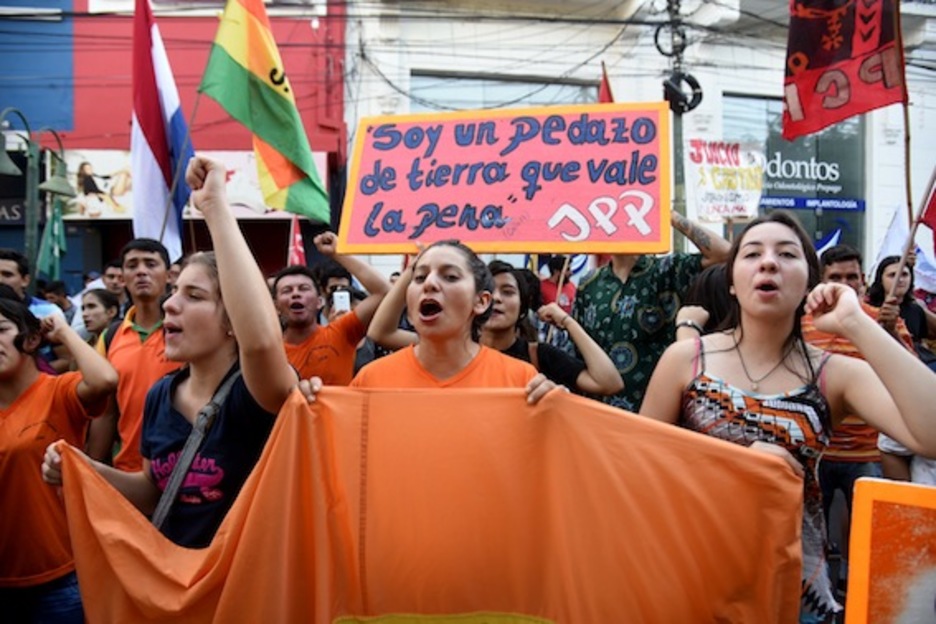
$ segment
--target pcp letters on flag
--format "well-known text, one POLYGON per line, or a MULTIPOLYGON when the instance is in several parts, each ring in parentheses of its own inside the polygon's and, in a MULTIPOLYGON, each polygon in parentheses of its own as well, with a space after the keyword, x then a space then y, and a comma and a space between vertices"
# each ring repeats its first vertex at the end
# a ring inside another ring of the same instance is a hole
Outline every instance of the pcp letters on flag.
POLYGON ((856 0, 846 3, 829 0, 791 0, 784 95, 783 136, 788 140, 815 132, 852 116, 891 104, 907 100, 904 78, 904 61, 897 23, 899 16, 895 0, 856 0))

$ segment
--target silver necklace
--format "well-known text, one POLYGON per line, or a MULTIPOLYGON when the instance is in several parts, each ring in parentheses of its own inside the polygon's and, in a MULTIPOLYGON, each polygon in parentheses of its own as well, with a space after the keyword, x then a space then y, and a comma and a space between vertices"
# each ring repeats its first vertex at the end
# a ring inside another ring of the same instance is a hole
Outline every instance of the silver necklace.
POLYGON ((745 362, 736 337, 732 336, 734 341, 734 348, 738 353, 743 372, 748 380, 753 391, 759 391, 759 383, 762 382, 774 373, 785 361, 789 355, 792 349, 788 347, 778 362, 764 375, 756 379, 751 376, 745 362))

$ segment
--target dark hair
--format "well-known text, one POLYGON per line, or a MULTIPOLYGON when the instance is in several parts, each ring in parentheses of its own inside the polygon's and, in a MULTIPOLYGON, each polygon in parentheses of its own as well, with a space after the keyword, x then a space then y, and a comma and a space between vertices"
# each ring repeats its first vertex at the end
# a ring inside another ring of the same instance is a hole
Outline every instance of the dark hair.
POLYGON ((3 248, 0 251, 0 260, 12 261, 16 263, 18 271, 21 277, 29 276, 30 269, 29 262, 25 255, 13 249, 3 248))
POLYGON ((6 284, 0 284, 0 299, 9 299, 17 302, 24 303, 24 298, 20 297, 16 291, 13 288, 6 284))
POLYGON ((34 354, 25 350, 25 343, 31 337, 39 337, 41 329, 40 321, 31 313, 26 304, 18 300, 4 297, 0 297, 0 314, 15 325, 18 330, 18 334, 14 340, 14 346, 21 353, 29 355, 34 354))
MULTIPOLYGON (((781 210, 776 210, 766 215, 760 216, 748 223, 739 236, 736 237, 731 247, 726 265, 726 278, 729 289, 733 286, 733 268, 743 241, 747 233, 753 228, 766 223, 776 223, 787 227, 792 230, 801 243, 805 256, 808 268, 807 288, 810 290, 821 282, 819 263, 812 241, 800 222, 792 213, 781 210)), ((741 322, 740 311, 736 296, 731 295, 730 300, 730 311, 720 328, 729 329, 740 326, 741 322)), ((796 312, 794 319, 794 327, 787 341, 802 340, 801 319, 804 312, 805 294, 803 300, 796 312)))
POLYGON ((120 266, 122 267, 128 253, 132 251, 138 251, 150 253, 157 253, 162 259, 164 263, 164 267, 168 269, 170 265, 169 255, 165 246, 157 240, 146 238, 136 238, 127 243, 122 249, 120 253, 120 266))
POLYGON ((51 293, 63 297, 68 295, 66 287, 64 281, 58 280, 50 282, 46 285, 45 290, 47 294, 51 293))
POLYGON ((820 255, 820 265, 823 270, 833 264, 845 262, 857 261, 860 267, 863 262, 862 254, 855 248, 845 244, 840 244, 828 248, 820 255))
POLYGON ((731 313, 732 301, 729 293, 726 266, 723 262, 708 267, 698 274, 692 282, 683 301, 683 305, 701 306, 709 313, 709 318, 703 329, 704 333, 708 333, 721 329, 727 329, 723 325, 731 313))
POLYGON ((321 292, 319 286, 316 273, 308 267, 303 265, 291 265, 279 270, 273 277, 273 281, 272 290, 275 297, 277 290, 279 281, 283 278, 288 276, 299 275, 306 277, 311 281, 317 295, 321 292))
POLYGON ((551 274, 560 273, 566 264, 566 256, 560 255, 553 255, 549 257, 547 262, 547 266, 551 274))
POLYGON ((518 274, 526 284, 527 288, 527 296, 528 298, 527 305, 530 310, 537 311, 543 305, 543 301, 541 289, 541 281, 538 275, 528 268, 520 268, 516 270, 518 274))
MULTIPOLYGON (((899 263, 901 256, 894 255, 886 257, 880 261, 876 268, 874 280, 868 290, 867 295, 868 301, 872 306, 879 307, 883 304, 889 293, 885 291, 883 283, 883 275, 886 269, 890 266, 899 263)), ((904 265, 909 270, 910 280, 908 289, 900 303, 901 305, 913 303, 914 279, 914 272, 912 266, 904 265)))
MULTIPOLYGON (((414 267, 427 251, 436 247, 447 246, 452 247, 460 251, 465 258, 474 279, 476 295, 484 292, 493 293, 494 289, 494 284, 492 275, 486 264, 468 247, 454 238, 433 243, 419 254, 414 262, 414 267)), ((492 315, 493 303, 483 312, 472 319, 471 334, 472 340, 477 341, 480 337, 480 329, 492 315)))
POLYGON ((515 323, 516 326, 520 326, 527 318, 529 311, 529 287, 522 273, 506 262, 499 260, 494 260, 488 263, 488 267, 493 277, 504 274, 511 274, 514 278, 517 285, 520 302, 520 307, 518 317, 515 323))
POLYGON ((82 300, 89 295, 95 296, 106 310, 113 308, 116 309, 118 314, 120 310, 120 302, 117 296, 108 290, 103 288, 97 288, 86 291, 82 295, 82 300))
POLYGON ((350 285, 354 282, 351 274, 348 270, 332 258, 327 258, 317 264, 316 271, 318 278, 319 293, 327 291, 328 281, 333 278, 338 279, 346 279, 350 285))
POLYGON ((104 267, 104 271, 110 268, 116 268, 122 270, 122 258, 114 258, 106 263, 104 267))

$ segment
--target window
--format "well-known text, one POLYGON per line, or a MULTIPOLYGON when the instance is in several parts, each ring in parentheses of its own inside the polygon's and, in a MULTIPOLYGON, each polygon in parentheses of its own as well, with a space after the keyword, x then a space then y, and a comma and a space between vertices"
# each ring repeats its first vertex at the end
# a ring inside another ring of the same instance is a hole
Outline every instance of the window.
POLYGON ((597 102, 597 86, 592 84, 524 81, 503 79, 432 75, 414 73, 411 78, 411 112, 436 112, 450 110, 465 110, 487 108, 511 108, 597 102))
POLYGON ((781 137, 782 104, 780 100, 725 95, 723 110, 724 139, 728 141, 741 140, 765 141, 765 171, 761 211, 782 208, 794 210, 808 231, 813 233, 818 248, 838 235, 838 241, 863 250, 865 233, 865 180, 864 119, 860 115, 839 123, 818 133, 788 142, 781 137))

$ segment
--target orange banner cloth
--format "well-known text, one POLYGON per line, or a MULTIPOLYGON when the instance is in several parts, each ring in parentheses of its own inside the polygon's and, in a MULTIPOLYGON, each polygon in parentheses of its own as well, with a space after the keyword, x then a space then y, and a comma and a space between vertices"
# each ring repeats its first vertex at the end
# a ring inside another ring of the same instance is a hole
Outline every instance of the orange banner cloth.
POLYGON ((800 598, 800 523, 802 485, 781 460, 557 391, 533 407, 527 406, 521 390, 358 390, 326 388, 313 411, 297 393, 285 405, 261 459, 208 549, 190 551, 166 541, 142 516, 72 452, 64 454, 64 492, 80 584, 89 622, 332 621, 339 617, 393 614, 522 614, 556 622, 795 622, 800 598))

